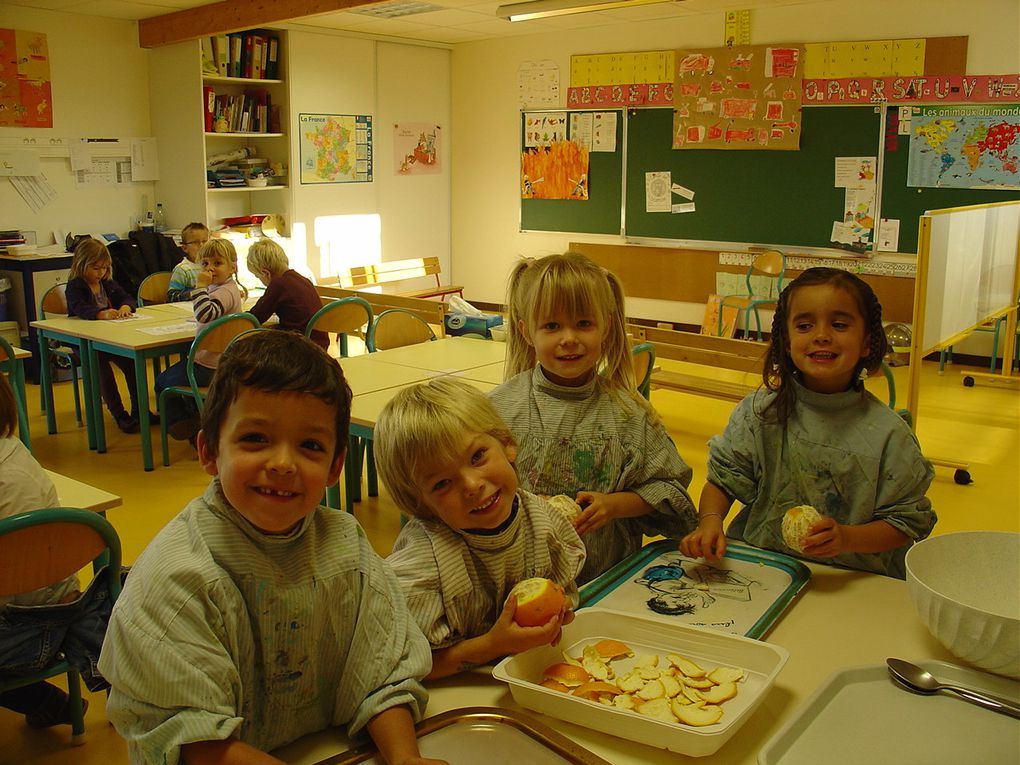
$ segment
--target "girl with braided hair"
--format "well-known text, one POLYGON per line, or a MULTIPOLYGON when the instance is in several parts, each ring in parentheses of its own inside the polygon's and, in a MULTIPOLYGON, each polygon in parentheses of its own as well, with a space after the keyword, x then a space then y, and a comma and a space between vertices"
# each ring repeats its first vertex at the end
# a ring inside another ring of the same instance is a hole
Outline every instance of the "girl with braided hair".
POLYGON ((720 558, 727 547, 722 522, 735 499, 744 505, 727 530, 730 538, 822 562, 905 578, 904 557, 911 544, 930 535, 937 518, 925 493, 935 474, 909 427, 899 416, 863 388, 864 375, 879 370, 887 345, 881 321, 881 306, 870 286, 858 277, 836 268, 808 268, 783 290, 777 306, 763 372, 763 388, 745 398, 734 411, 724 432, 709 441, 708 479, 699 502, 699 527, 681 541, 681 550, 690 557, 720 558), (801 552, 784 541, 781 524, 787 510, 800 505, 812 505, 823 517, 810 525, 801 552))

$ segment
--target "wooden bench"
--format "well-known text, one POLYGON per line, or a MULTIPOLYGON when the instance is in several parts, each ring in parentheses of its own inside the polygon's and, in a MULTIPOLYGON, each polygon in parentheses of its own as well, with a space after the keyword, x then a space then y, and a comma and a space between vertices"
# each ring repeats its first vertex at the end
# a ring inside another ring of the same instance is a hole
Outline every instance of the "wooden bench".
POLYGON ((406 297, 421 298, 441 297, 453 294, 463 297, 463 287, 454 285, 442 286, 440 278, 441 268, 438 256, 396 261, 390 261, 349 268, 335 277, 328 277, 320 280, 320 284, 328 286, 337 286, 344 289, 361 290, 365 288, 391 284, 433 276, 436 283, 434 287, 391 293, 406 297))
MULTIPOLYGON (((760 375, 768 344, 632 324, 627 327, 635 342, 647 342, 654 345, 657 359, 668 359, 716 368, 722 368, 760 375)), ((660 369, 654 369, 650 379, 651 387, 678 391, 730 401, 739 401, 759 387, 760 379, 750 383, 722 380, 712 377, 660 369)))
POLYGON ((374 317, 386 310, 399 308, 411 312, 432 326, 438 337, 446 336, 444 323, 445 303, 414 297, 361 291, 319 284, 316 289, 324 304, 332 300, 348 297, 357 297, 365 300, 371 305, 374 317))

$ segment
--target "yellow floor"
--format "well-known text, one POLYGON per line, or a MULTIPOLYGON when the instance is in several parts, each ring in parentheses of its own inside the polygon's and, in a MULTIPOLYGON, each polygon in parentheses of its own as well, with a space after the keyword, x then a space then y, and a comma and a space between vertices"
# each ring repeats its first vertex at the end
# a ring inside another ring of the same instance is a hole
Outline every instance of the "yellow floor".
MULTIPOLYGON (((918 434, 927 455, 968 462, 975 482, 967 487, 954 483, 952 469, 939 467, 929 494, 940 518, 934 533, 973 529, 1020 530, 1019 476, 1020 461, 1020 391, 1001 387, 962 387, 959 366, 949 366, 944 377, 937 376, 935 363, 924 364, 918 434)), ((124 505, 107 513, 122 538, 125 562, 133 561, 153 536, 187 501, 202 492, 208 481, 187 443, 172 442, 172 467, 143 472, 137 435, 122 435, 107 416, 108 453, 102 455, 88 451, 84 430, 75 427, 69 383, 60 383, 56 391, 59 435, 47 435, 45 417, 39 413, 38 387, 28 386, 30 421, 35 456, 46 467, 123 496, 124 505)), ((89 694, 91 705, 87 717, 86 745, 71 747, 68 726, 38 732, 25 727, 22 717, 0 708, 0 763, 22 763, 120 765, 127 762, 126 748, 105 718, 105 694, 89 694)), ((696 472, 690 492, 697 498, 704 483, 707 439, 723 428, 733 405, 721 401, 662 390, 653 392, 652 400, 673 434, 679 451, 696 472)), ((379 553, 387 554, 400 527, 393 504, 384 496, 362 502, 355 512, 379 553)), ((901 404, 905 400, 907 369, 895 369, 901 404)), ((875 385, 876 394, 884 397, 884 382, 875 385)), ((683 368, 681 363, 665 361, 661 366, 683 368)), ((154 432, 158 462, 158 427, 154 432)))

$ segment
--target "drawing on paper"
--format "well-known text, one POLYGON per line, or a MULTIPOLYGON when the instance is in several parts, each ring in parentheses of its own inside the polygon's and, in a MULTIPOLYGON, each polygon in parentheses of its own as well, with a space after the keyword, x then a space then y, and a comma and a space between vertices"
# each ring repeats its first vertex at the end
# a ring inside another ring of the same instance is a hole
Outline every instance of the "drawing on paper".
POLYGON ((710 607, 720 598, 746 603, 753 600, 752 586, 760 584, 734 571, 699 562, 680 556, 647 568, 635 582, 647 588, 650 596, 646 603, 647 607, 655 613, 666 615, 687 615, 710 607))
POLYGON ((589 150, 573 141, 563 140, 544 146, 527 149, 521 154, 521 198, 538 199, 587 200, 589 177, 589 150))
POLYGON ((441 172, 440 152, 441 126, 424 123, 400 123, 394 125, 394 156, 396 160, 396 172, 400 175, 435 174, 441 172))

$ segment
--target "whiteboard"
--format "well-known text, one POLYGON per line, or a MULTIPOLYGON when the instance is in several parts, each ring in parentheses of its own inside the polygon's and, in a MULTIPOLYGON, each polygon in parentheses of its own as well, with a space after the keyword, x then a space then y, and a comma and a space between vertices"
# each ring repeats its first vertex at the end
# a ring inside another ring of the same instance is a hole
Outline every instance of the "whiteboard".
POLYGON ((1015 282, 1020 239, 1020 201, 997 204, 930 211, 922 218, 927 218, 931 230, 924 256, 928 266, 927 289, 924 298, 924 322, 921 346, 924 354, 946 347, 948 342, 1016 304, 1015 282))

